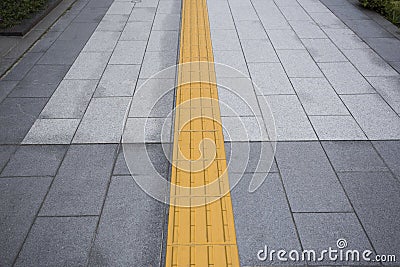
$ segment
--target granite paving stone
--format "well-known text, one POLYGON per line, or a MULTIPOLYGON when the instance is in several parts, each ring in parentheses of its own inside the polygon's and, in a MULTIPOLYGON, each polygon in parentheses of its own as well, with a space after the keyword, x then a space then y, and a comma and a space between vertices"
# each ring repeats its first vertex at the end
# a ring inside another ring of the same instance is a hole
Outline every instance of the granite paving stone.
POLYGON ((0 148, 0 170, 2 170, 5 166, 10 158, 13 154, 17 148, 16 146, 12 145, 1 145, 0 148))
POLYGON ((111 14, 120 14, 124 15, 125 14, 129 15, 131 12, 135 4, 134 2, 126 1, 114 1, 113 3, 108 10, 106 14, 110 15, 111 14))
POLYGON ((352 116, 308 116, 311 122, 315 131, 316 131, 319 140, 366 140, 367 138, 363 131, 357 123, 352 116))
POLYGON ((371 18, 368 16, 363 12, 359 9, 354 7, 350 7, 346 5, 347 6, 330 6, 330 10, 339 18, 345 20, 345 19, 354 20, 354 19, 361 20, 367 20, 371 18))
POLYGON ((146 41, 119 41, 116 46, 114 51, 109 62, 109 64, 141 64, 143 59, 143 56, 145 52, 146 45, 146 41))
POLYGON ((223 30, 213 29, 215 30, 211 30, 211 34, 213 50, 215 51, 220 50, 241 50, 239 39, 235 30, 223 30))
POLYGON ((156 8, 159 2, 159 0, 146 0, 148 1, 136 2, 135 4, 135 8, 142 7, 149 7, 156 8))
POLYGON ((293 29, 299 37, 300 38, 326 38, 326 35, 314 21, 291 21, 289 22, 293 29))
POLYGON ((400 61, 400 56, 398 52, 400 48, 400 40, 396 38, 367 38, 366 41, 371 47, 373 49, 382 57, 387 61, 400 61))
POLYGON ((302 41, 305 46, 309 52, 316 62, 341 62, 339 61, 347 62, 348 60, 344 56, 329 39, 303 39, 302 41))
POLYGON ((105 31, 122 32, 129 17, 128 15, 111 15, 108 14, 104 16, 102 20, 97 27, 96 31, 105 31))
POLYGON ((300 40, 294 31, 290 29, 280 29, 278 30, 267 30, 268 35, 275 49, 304 49, 304 47, 300 40))
POLYGON ((77 16, 74 21, 75 22, 91 22, 98 23, 100 22, 107 11, 109 9, 106 7, 85 7, 77 16))
POLYGON ((133 144, 140 143, 166 143, 170 142, 171 130, 172 124, 170 116, 166 118, 128 118, 126 124, 123 135, 122 140, 123 143, 133 144))
POLYGON ((399 76, 383 77, 367 77, 367 79, 375 89, 395 111, 396 113, 400 113, 400 76, 398 75, 399 76))
POLYGON ((181 2, 179 1, 160 1, 157 9, 157 13, 162 14, 180 14, 181 10, 181 2))
POLYGON ((149 78, 157 74, 156 78, 175 78, 176 68, 175 66, 177 62, 177 51, 159 51, 157 52, 146 52, 144 57, 143 62, 142 68, 139 77, 142 78, 149 78), (158 74, 161 70, 163 73, 158 74))
POLYGON ((323 29, 346 29, 347 27, 343 22, 332 13, 331 12, 321 13, 317 12, 319 13, 310 13, 310 15, 317 24, 317 25, 323 29))
POLYGON ((152 7, 138 7, 136 6, 133 10, 128 20, 129 22, 138 21, 153 21, 156 12, 156 8, 152 7))
POLYGON ((86 44, 82 51, 89 52, 111 52, 113 51, 116 44, 121 33, 117 32, 113 32, 95 31, 92 35, 91 37, 86 44))
POLYGON ((396 175, 400 182, 400 167, 398 163, 399 162, 400 150, 400 142, 398 141, 373 141, 373 145, 376 149, 385 162, 392 172, 396 175))
POLYGON ((236 77, 249 77, 248 71, 245 59, 243 54, 241 50, 232 50, 230 51, 213 51, 214 55, 214 61, 217 65, 215 67, 217 78, 236 77))
POLYGON ((68 25, 68 26, 62 33, 59 37, 58 40, 63 41, 80 40, 84 40, 85 42, 88 40, 95 30, 98 24, 94 22, 90 23, 84 22, 85 23, 75 22, 75 21, 68 25))
POLYGON ((353 49, 368 48, 368 45, 357 36, 354 32, 349 29, 324 29, 324 31, 333 42, 341 49, 353 49))
POLYGON ((150 35, 150 36, 146 51, 176 51, 178 46, 179 32, 177 31, 152 31, 150 35))
POLYGON ((179 29, 180 21, 180 14, 161 14, 157 13, 155 17, 153 26, 152 30, 175 30, 179 29))
POLYGON ((286 6, 280 7, 280 11, 281 11, 288 21, 299 20, 311 20, 310 16, 306 13, 300 5, 296 5, 294 6, 286 6))
POLYGON ((281 64, 279 63, 249 63, 248 65, 250 72, 252 80, 259 90, 255 92, 258 94, 268 95, 279 94, 293 94, 295 93, 285 72, 281 64))
POLYGON ((52 45, 57 39, 61 33, 62 32, 56 31, 48 31, 47 34, 37 41, 31 49, 30 52, 46 52, 52 45))
POLYGON ((10 70, 2 80, 15 81, 19 81, 23 79, 24 77, 36 63, 43 55, 43 53, 33 53, 27 52, 24 56, 17 64, 18 65, 14 66, 12 70, 10 70))
POLYGON ((110 52, 81 52, 76 60, 72 66, 69 70, 64 79, 92 79, 96 80, 100 79, 103 72, 107 64, 109 58, 111 54, 110 52))
POLYGON ((1 174, 1 177, 28 176, 54 176, 56 173, 66 151, 68 147, 57 145, 41 145, 37 146, 20 146, 15 153, 11 158, 1 174))
POLYGON ((128 22, 124 28, 122 33, 121 36, 120 40, 131 41, 147 41, 149 37, 151 29, 151 23, 153 22, 147 21, 143 21, 145 22, 139 21, 136 21, 132 22, 128 22))
POLYGON ((280 59, 285 70, 286 70, 287 74, 290 78, 307 77, 324 77, 316 64, 312 59, 307 50, 278 50, 277 52, 280 59))
POLYGON ((264 63, 279 62, 279 60, 275 52, 273 47, 269 41, 267 40, 262 39, 260 40, 241 40, 241 43, 246 60, 246 62, 251 63, 264 63))
POLYGON ((38 119, 31 128, 25 137, 22 143, 25 144, 70 144, 80 121, 79 119, 38 119))
POLYGON ((241 20, 243 21, 239 21, 235 22, 239 37, 242 40, 260 40, 268 39, 267 35, 260 21, 256 20, 257 21, 249 20, 241 20))
POLYGON ((18 81, 13 81, 1 80, 0 83, 0 104, 14 88, 17 85, 18 81))
POLYGON ((361 20, 347 19, 344 21, 346 25, 360 37, 362 38, 377 37, 392 37, 392 35, 383 28, 377 23, 371 19, 367 20, 361 20))
POLYGON ((66 40, 68 41, 60 40, 56 40, 53 44, 46 52, 43 56, 39 61, 38 64, 63 65, 72 65, 77 57, 84 46, 87 40, 66 40))
POLYGON ((228 142, 249 141, 268 141, 269 139, 263 121, 261 117, 251 116, 253 117, 222 117, 221 119, 223 127, 224 140, 228 142))

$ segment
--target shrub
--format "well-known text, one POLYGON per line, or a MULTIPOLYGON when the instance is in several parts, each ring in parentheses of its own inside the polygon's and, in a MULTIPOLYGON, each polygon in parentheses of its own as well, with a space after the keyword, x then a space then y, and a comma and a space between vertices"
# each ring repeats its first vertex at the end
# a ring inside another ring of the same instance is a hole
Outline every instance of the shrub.
POLYGON ((380 13, 382 14, 396 25, 400 25, 400 0, 359 0, 362 5, 367 8, 375 10, 380 13))
POLYGON ((0 0, 0 28, 8 28, 17 24, 23 20, 23 19, 28 18, 34 13, 38 11, 44 7, 48 0, 0 0))

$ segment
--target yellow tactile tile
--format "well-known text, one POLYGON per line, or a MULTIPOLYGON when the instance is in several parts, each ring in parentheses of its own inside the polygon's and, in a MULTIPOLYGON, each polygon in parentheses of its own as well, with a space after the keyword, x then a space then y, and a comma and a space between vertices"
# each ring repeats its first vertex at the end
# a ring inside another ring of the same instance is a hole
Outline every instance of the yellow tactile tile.
POLYGON ((219 107, 211 39, 210 33, 206 0, 183 0, 180 48, 180 66, 178 70, 178 83, 176 95, 176 105, 174 135, 173 164, 171 178, 170 208, 169 210, 166 266, 239 266, 239 261, 231 199, 230 195, 223 135, 219 107))

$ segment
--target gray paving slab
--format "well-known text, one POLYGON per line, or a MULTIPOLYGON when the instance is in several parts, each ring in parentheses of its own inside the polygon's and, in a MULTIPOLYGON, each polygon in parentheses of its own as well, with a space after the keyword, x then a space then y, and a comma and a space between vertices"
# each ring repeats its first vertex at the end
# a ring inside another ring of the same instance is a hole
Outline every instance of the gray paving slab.
POLYGON ((123 129, 129 106, 131 100, 130 97, 112 97, 108 98, 92 98, 92 99, 78 128, 73 139, 73 143, 119 143, 121 139, 123 129))
POLYGON ((253 117, 222 117, 221 119, 223 127, 224 140, 228 142, 247 141, 269 141, 269 139, 265 126, 261 117, 251 116, 253 117))
POLYGON ((368 20, 371 18, 368 16, 359 9, 354 6, 350 6, 346 5, 344 6, 331 6, 329 7, 330 9, 338 18, 342 19, 355 20, 353 19, 362 20, 368 20))
POLYGON ((238 36, 236 31, 234 30, 226 30, 212 29, 211 32, 212 43, 213 49, 214 51, 221 50, 241 50, 241 48, 238 36))
POLYGON ((267 30, 268 34, 269 37, 275 49, 304 49, 304 46, 294 31, 290 29, 279 29, 277 30, 267 30))
POLYGON ((323 77, 322 73, 319 69, 317 65, 312 59, 309 53, 305 50, 278 50, 277 52, 280 59, 285 70, 286 70, 287 74, 290 78, 307 77, 323 77))
POLYGON ((135 8, 140 7, 151 7, 156 8, 159 2, 159 0, 148 0, 146 1, 138 2, 135 4, 135 8))
POLYGON ((175 30, 179 29, 180 23, 180 14, 161 14, 157 13, 155 17, 153 26, 152 30, 175 30))
POLYGON ((279 94, 293 94, 295 93, 285 72, 281 64, 279 63, 249 63, 248 65, 253 83, 256 85, 259 90, 255 92, 258 94, 268 95, 279 94))
MULTIPOLYGON (((257 252, 267 246, 271 249, 279 249, 283 248, 289 251, 293 249, 300 250, 300 245, 294 223, 291 217, 290 212, 281 181, 278 174, 273 173, 268 175, 264 183, 253 193, 248 193, 248 188, 251 176, 246 174, 236 187, 232 190, 231 194, 233 209, 235 216, 235 225, 239 251, 240 263, 244 266, 266 265, 276 263, 269 261, 263 262, 258 260, 257 256, 257 252)), ((255 175, 265 175, 260 172, 255 175)))
POLYGON ((398 139, 400 135, 400 118, 380 96, 376 94, 368 94, 364 95, 346 95, 340 96, 354 117, 366 134, 370 140, 393 139, 398 139))
POLYGON ((310 1, 307 0, 303 1, 298 1, 302 6, 308 13, 314 13, 321 12, 321 13, 325 12, 329 12, 329 9, 322 4, 321 2, 317 1, 310 1))
MULTIPOLYGON (((228 30, 233 30, 235 29, 235 25, 232 18, 231 14, 229 14, 229 10, 225 13, 217 13, 216 15, 212 15, 212 9, 208 3, 209 15, 210 29, 213 30, 218 29, 223 30, 221 29, 228 30)), ((210 3, 210 1, 207 2, 210 3)))
POLYGON ((129 15, 131 12, 135 4, 134 2, 126 1, 114 1, 112 5, 110 7, 107 12, 107 14, 125 14, 129 15))
POLYGON ((106 7, 85 7, 77 16, 74 21, 75 22, 94 22, 98 23, 100 22, 107 11, 109 9, 106 7))
MULTIPOLYGON (((271 109, 272 115, 273 115, 276 129, 277 140, 281 141, 290 140, 316 140, 317 138, 311 125, 296 95, 271 95, 264 97, 271 109)), ((265 118, 270 113, 269 109, 265 105, 261 105, 261 110, 265 118)))
POLYGON ((318 64, 321 69, 335 90, 339 94, 355 94, 372 93, 376 93, 376 92, 363 76, 359 73, 355 67, 351 64, 347 62, 333 62, 331 63, 320 63, 318 64))
POLYGON ((62 160, 67 148, 64 146, 57 146, 51 145, 47 146, 20 146, 13 156, 11 158, 1 174, 1 177, 28 176, 54 176, 62 160))
POLYGON ((119 14, 111 15, 113 14, 108 14, 104 16, 102 20, 97 27, 96 31, 107 31, 122 32, 129 17, 128 15, 117 15, 119 14))
POLYGON ((367 79, 371 84, 377 91, 397 113, 400 113, 400 90, 399 92, 400 84, 400 76, 393 76, 391 77, 368 77, 367 79))
POLYGON ((98 232, 91 252, 89 266, 120 265, 120 266, 127 265, 154 266, 161 264, 161 249, 163 242, 164 215, 165 205, 153 199, 140 189, 133 179, 127 175, 120 177, 113 177, 111 183, 109 192, 99 226, 98 232))
POLYGON ((28 232, 30 227, 33 222, 50 184, 52 179, 51 177, 29 177, 25 178, 19 177, 13 178, 4 178, 0 179, 0 196, 2 213, 0 217, 0 223, 2 230, 0 234, 1 239, 0 250, 2 256, 0 259, 0 264, 4 266, 11 266, 21 247, 28 232))
POLYGON ((172 126, 171 117, 166 118, 129 118, 127 119, 122 139, 122 142, 130 144, 131 143, 166 143, 170 142, 171 130, 172 126))
POLYGON ((330 142, 321 142, 333 166, 337 172, 341 172, 346 171, 346 172, 355 171, 363 172, 384 171, 388 171, 387 167, 374 149, 371 143, 367 141, 363 142, 347 141, 334 141, 330 142))
POLYGON ((352 211, 350 204, 344 192, 334 171, 331 166, 325 153, 319 142, 279 142, 277 145, 276 158, 279 169, 282 176, 284 186, 293 212, 345 212, 352 211))
POLYGON ((60 84, 57 89, 52 96, 43 110, 40 114, 40 118, 82 118, 88 104, 96 88, 97 82, 96 80, 63 80, 60 84))
POLYGON ((119 41, 116 46, 114 51, 109 62, 111 64, 141 64, 142 62, 145 51, 146 45, 146 41, 119 41))
MULTIPOLYGON (((385 172, 363 173, 358 172, 354 173, 340 173, 339 176, 358 216, 375 249, 378 254, 394 254, 399 255, 399 224, 397 223, 399 219, 399 197, 400 192, 399 183, 392 177, 390 173, 385 172)), ((392 263, 394 266, 398 263, 392 263)))
POLYGON ((48 266, 67 265, 80 266, 86 264, 92 239, 94 234, 98 218, 94 217, 60 217, 56 218, 38 218, 35 223, 17 260, 15 266, 29 266, 33 265, 40 266, 48 266))
POLYGON ((130 14, 128 22, 129 21, 131 22, 136 21, 153 21, 156 12, 156 8, 154 7, 138 7, 136 6, 132 11, 131 16, 130 14))
POLYGON ((6 75, 2 80, 17 81, 21 81, 24 77, 36 63, 43 55, 43 53, 31 53, 27 52, 24 56, 6 75))
POLYGON ((400 181, 400 167, 398 163, 399 162, 400 150, 400 142, 398 141, 375 141, 374 140, 373 145, 376 149, 387 165, 390 169, 397 177, 400 181))
POLYGON ((177 64, 177 51, 160 51, 158 52, 146 52, 144 57, 143 62, 142 68, 139 77, 142 78, 149 78, 157 74, 157 78, 175 78, 176 72, 176 67, 171 67, 177 64), (161 70, 163 73, 158 74, 161 70))
POLYGON ((17 148, 16 146, 10 145, 1 145, 0 148, 0 170, 2 170, 7 163, 10 158, 13 154, 17 148))
POLYGON ((319 140, 367 140, 367 137, 352 116, 308 116, 311 122, 315 131, 316 131, 319 140))
POLYGON ((46 52, 43 56, 39 61, 38 64, 63 65, 72 65, 75 60, 84 46, 87 40, 71 40, 65 41, 61 40, 57 40, 46 52))
POLYGON ((254 9, 251 5, 252 4, 246 5, 237 5, 231 4, 230 6, 232 14, 233 17, 235 21, 245 21, 253 19, 253 20, 257 20, 257 16, 254 9))
POLYGON ((124 28, 122 33, 121 36, 120 40, 131 41, 147 41, 149 37, 151 30, 152 22, 150 21, 136 21, 132 22, 128 22, 124 28))
POLYGON ((230 51, 213 51, 214 57, 214 63, 218 63, 215 67, 217 78, 238 77, 249 77, 248 71, 243 53, 241 50, 234 50, 230 51), (219 65, 223 64, 224 66, 219 65), (233 68, 234 70, 230 69, 233 68))
POLYGON ((291 21, 289 22, 293 29, 299 37, 300 38, 326 38, 326 35, 314 21, 291 21))
POLYGON ((50 97, 56 89, 58 85, 67 72, 70 66, 62 65, 35 65, 24 78, 14 89, 9 95, 9 97, 50 97))
POLYGON ((117 145, 72 145, 69 149, 62 163, 39 214, 42 216, 67 216, 90 215, 100 215, 101 210, 115 159, 117 152, 117 145))
POLYGON ((305 46, 309 52, 316 62, 339 62, 341 61, 346 62, 348 61, 340 51, 334 44, 331 40, 327 39, 303 39, 302 41, 305 46))
POLYGON ((90 23, 86 22, 72 22, 62 33, 59 37, 58 39, 61 40, 65 41, 76 40, 80 40, 87 41, 96 29, 98 23, 94 22, 90 23))
POLYGON ((0 83, 0 104, 14 88, 17 85, 18 81, 13 81, 1 80, 0 83))
POLYGON ((81 52, 74 63, 71 67, 67 74, 66 73, 65 79, 91 79, 96 80, 100 79, 103 72, 106 66, 108 61, 111 54, 110 52, 81 52))
POLYGON ((348 19, 343 21, 347 24, 347 26, 359 36, 362 38, 377 37, 392 37, 392 35, 379 25, 379 24, 372 20, 358 20, 348 19))
POLYGON ((333 42, 341 49, 353 49, 368 48, 368 45, 357 36, 354 32, 349 29, 324 29, 324 31, 333 42))
POLYGON ((310 15, 317 24, 317 25, 323 29, 347 29, 347 26, 336 16, 332 13, 331 12, 327 12, 325 13, 310 13, 310 15))
POLYGON ((146 51, 176 51, 178 46, 179 32, 177 31, 152 31, 150 35, 150 36, 146 51))
POLYGON ((38 119, 31 128, 23 140, 22 144, 70 144, 80 121, 79 119, 38 119))
POLYGON ((265 1, 252 1, 252 2, 257 13, 260 18, 260 19, 263 24, 265 29, 290 29, 290 26, 285 18, 278 8, 274 3, 275 2, 265 1))
MULTIPOLYGON (((358 250, 361 254, 365 250, 369 250, 373 251, 373 249, 369 242, 368 237, 365 233, 359 221, 354 213, 318 213, 306 214, 294 214, 294 217, 301 241, 304 249, 312 249, 319 252, 330 247, 333 249, 338 249, 336 240, 343 239, 347 242, 347 247, 343 249, 343 254, 348 250, 358 250)), ((337 265, 346 264, 360 265, 358 264, 368 265, 372 263, 362 260, 362 254, 359 262, 345 261, 343 263, 339 260, 331 262, 326 254, 323 261, 311 262, 309 264, 324 264, 329 265, 333 264, 337 265)))
POLYGON ((13 144, 21 142, 24 137, 36 119, 40 112, 47 102, 47 98, 6 98, 0 105, 0 123, 1 127, 0 136, 0 144, 13 144))
POLYGON ((37 41, 31 49, 30 52, 46 52, 52 45, 57 39, 61 33, 62 32, 56 31, 49 31, 41 38, 37 41))
POLYGON ((310 16, 307 14, 301 6, 297 4, 297 5, 286 6, 282 6, 280 7, 280 11, 281 11, 288 21, 299 20, 311 20, 310 16))
POLYGON ((246 62, 251 63, 264 63, 279 62, 279 60, 275 52, 273 47, 269 41, 267 40, 262 39, 260 40, 241 40, 241 43, 246 60, 246 62))
POLYGON ((346 56, 364 76, 393 76, 399 74, 377 54, 371 49, 359 49, 357 50, 344 50, 343 52, 346 56))
POLYGON ((292 78, 291 81, 296 92, 305 110, 308 115, 350 115, 346 107, 341 100, 334 90, 325 78, 292 78))
POLYGON ((95 92, 94 97, 101 97, 124 96, 133 96, 137 79, 139 74, 140 66, 138 65, 107 65, 104 73, 99 83, 95 92))
POLYGON ((235 21, 235 25, 237 29, 239 37, 242 40, 263 40, 268 39, 267 35, 263 27, 263 26, 259 20, 244 20, 240 21, 235 21))
POLYGON ((393 61, 389 62, 389 63, 392 67, 393 68, 399 73, 400 73, 400 61, 393 61))
POLYGON ((398 52, 400 48, 400 40, 396 38, 367 38, 366 41, 371 47, 373 49, 381 56, 387 61, 400 61, 400 57, 398 52))
POLYGON ((90 38, 86 44, 82 51, 87 52, 111 52, 113 51, 116 44, 120 35, 120 32, 113 32, 95 31, 90 38))
POLYGON ((164 14, 180 14, 181 10, 181 1, 176 1, 170 0, 172 1, 160 1, 157 9, 157 13, 164 14))

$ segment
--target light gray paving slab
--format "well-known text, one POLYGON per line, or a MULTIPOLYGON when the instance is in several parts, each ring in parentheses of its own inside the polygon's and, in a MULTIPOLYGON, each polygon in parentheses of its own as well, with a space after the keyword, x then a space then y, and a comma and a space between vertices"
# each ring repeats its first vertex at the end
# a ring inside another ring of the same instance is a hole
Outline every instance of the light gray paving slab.
POLYGON ((157 74, 157 78, 175 78, 176 71, 177 57, 177 51, 163 51, 153 52, 147 51, 145 54, 141 71, 139 77, 142 78, 149 78, 157 74), (162 72, 159 74, 157 73, 162 72))
POLYGON ((120 32, 99 31, 95 31, 89 40, 86 44, 82 51, 87 52, 112 52, 117 42, 120 35, 120 32))
POLYGON ((350 115, 344 104, 333 89, 325 78, 292 78, 291 80, 294 88, 305 110, 308 115, 350 115))
POLYGON ((224 77, 249 77, 248 71, 243 53, 241 50, 233 50, 231 51, 213 51, 214 57, 214 62, 218 64, 215 67, 217 78, 224 77))
POLYGON ((66 75, 64 79, 92 79, 96 80, 100 79, 103 72, 106 66, 108 61, 111 54, 110 52, 81 52, 76 60, 66 75))
POLYGON ((25 137, 22 143, 25 144, 70 144, 80 121, 79 119, 38 119, 31 128, 27 135, 25 137))
POLYGON ((324 29, 324 31, 333 42, 341 49, 353 49, 368 48, 368 45, 357 36, 354 32, 349 29, 324 29))
POLYGON ((280 59, 285 70, 286 70, 287 74, 290 78, 307 77, 323 77, 322 73, 315 62, 312 59, 307 50, 278 50, 277 52, 280 59))
POLYGON ((400 76, 393 76, 389 77, 367 77, 367 79, 377 91, 388 103, 397 113, 400 113, 400 76))
POLYGON ((351 63, 347 62, 338 62, 334 63, 320 63, 318 64, 321 69, 335 90, 339 94, 352 94, 373 93, 377 92, 373 88, 351 63))
POLYGON ((308 116, 318 136, 319 140, 366 140, 368 139, 352 116, 308 116))
POLYGON ((154 18, 156 12, 156 8, 154 7, 140 7, 136 6, 129 17, 129 22, 138 21, 148 21, 152 22, 154 18))
POLYGON ((132 96, 134 92, 137 79, 139 74, 140 66, 138 65, 108 65, 99 83, 95 92, 94 97, 122 96, 132 96))
POLYGON ((319 142, 281 142, 277 144, 276 160, 282 176, 283 182, 291 208, 293 212, 340 212, 353 211, 340 183, 327 158, 319 142))
POLYGON ((114 1, 113 3, 108 10, 106 14, 107 15, 117 14, 121 15, 129 15, 131 12, 135 4, 134 2, 126 1, 114 1))
POLYGON ((317 25, 323 29, 347 29, 347 26, 337 17, 332 13, 331 12, 328 12, 324 13, 310 13, 310 15, 314 20, 317 24, 317 25))
POLYGON ((132 22, 128 22, 124 28, 122 33, 121 36, 120 40, 131 41, 147 41, 149 37, 151 29, 152 22, 150 21, 136 21, 132 22))
POLYGON ((310 16, 305 12, 301 6, 297 4, 298 5, 290 6, 285 6, 279 8, 288 21, 299 20, 311 20, 310 16))
POLYGON ((315 22, 311 21, 289 21, 290 25, 292 26, 294 31, 296 32, 300 39, 301 38, 326 38, 325 34, 315 22))
POLYGON ((258 63, 275 62, 279 62, 279 60, 271 44, 268 40, 260 39, 262 40, 241 40, 241 42, 243 50, 246 60, 246 62, 251 63, 258 63))
POLYGON ((278 30, 267 30, 268 35, 275 49, 304 49, 304 47, 300 40, 294 31, 290 29, 280 29, 278 30))
POLYGON ((181 10, 181 2, 172 0, 170 1, 162 0, 164 1, 160 1, 157 10, 157 14, 180 14, 181 10))
POLYGON ((345 21, 349 28, 362 38, 377 37, 389 38, 393 36, 391 34, 378 24, 378 23, 371 19, 366 20, 364 19, 346 19, 345 21))
POLYGON ((141 64, 143 60, 144 55, 147 42, 145 41, 119 41, 116 46, 114 50, 110 59, 109 64, 141 64))
POLYGON ((211 30, 211 34, 213 50, 215 51, 220 50, 241 50, 239 39, 235 30, 225 30, 213 29, 215 30, 211 30))
POLYGON ((343 50, 343 52, 346 56, 356 67, 364 76, 394 76, 398 74, 393 68, 380 57, 371 49, 358 49, 356 50, 343 50))
POLYGON ((262 118, 253 116, 254 117, 222 117, 222 122, 224 138, 225 142, 248 141, 269 141, 268 135, 265 128, 262 118))
POLYGON ((257 94, 269 95, 272 94, 293 94, 295 93, 289 80, 285 73, 284 69, 280 63, 251 63, 248 64, 252 80, 259 90, 256 91, 257 94))
POLYGON ((149 43, 148 43, 146 51, 176 51, 178 46, 179 32, 177 31, 152 31, 150 35, 149 43))
POLYGON ((82 118, 88 104, 92 95, 96 88, 97 82, 96 80, 63 80, 60 84, 57 89, 52 96, 45 107, 40 114, 40 118, 82 118))
POLYGON ((247 3, 249 2, 245 2, 239 3, 242 5, 235 5, 234 2, 231 2, 230 8, 231 8, 232 15, 235 21, 252 20, 257 20, 257 16, 254 9, 251 5, 252 4, 246 4, 246 5, 243 3, 247 3))
POLYGON ((251 40, 268 39, 268 38, 262 25, 260 21, 258 20, 242 20, 244 21, 239 21, 235 22, 236 27, 239 35, 240 40, 251 40))
MULTIPOLYGON (((228 29, 233 30, 235 29, 235 25, 232 18, 231 14, 228 13, 230 13, 229 10, 225 13, 221 13, 213 14, 211 13, 212 9, 211 10, 209 5, 208 7, 209 11, 209 16, 210 28, 211 30, 220 29, 228 29)), ((219 1, 214 1, 217 2, 221 2, 219 1)))
POLYGON ((324 12, 330 12, 328 8, 319 1, 307 0, 300 0, 298 1, 302 6, 308 13, 319 12, 323 13, 324 12))
POLYGON ((170 141, 172 123, 171 116, 166 118, 128 118, 126 124, 123 135, 122 141, 129 144, 134 143, 169 143, 170 141))
POLYGON ((259 15, 260 19, 263 24, 265 29, 290 29, 290 26, 287 21, 273 1, 254 1, 252 2, 258 15, 259 15))
POLYGON ((394 37, 392 38, 367 38, 366 41, 371 47, 373 49, 385 60, 388 61, 400 61, 400 56, 398 52, 400 48, 400 39, 394 37))
POLYGON ((155 17, 153 26, 152 30, 174 30, 172 31, 179 29, 180 25, 180 14, 161 14, 157 13, 155 17))
MULTIPOLYGON (((278 95, 270 96, 265 96, 266 101, 270 106, 275 123, 277 138, 278 141, 293 140, 316 140, 317 138, 311 125, 296 95, 278 95)), ((261 106, 261 110, 264 116, 267 116, 270 112, 265 105, 261 106)))
POLYGON ((77 130, 72 143, 116 143, 120 142, 125 121, 130 101, 130 97, 113 97, 109 98, 92 98, 92 99, 82 120, 77 130))
POLYGON ((356 120, 360 125, 370 140, 395 139, 400 138, 400 118, 378 94, 369 94, 365 95, 346 95, 340 96, 356 120))
POLYGON ((136 2, 135 4, 135 8, 140 7, 149 7, 156 8, 159 2, 159 0, 145 0, 147 1, 136 2))
POLYGON ((348 60, 344 56, 329 39, 303 39, 302 41, 309 52, 316 62, 347 62, 348 60))
POLYGON ((97 28, 96 31, 106 31, 121 32, 124 28, 129 16, 125 14, 125 15, 119 14, 121 15, 115 14, 116 15, 109 14, 105 15, 100 23, 97 28))

